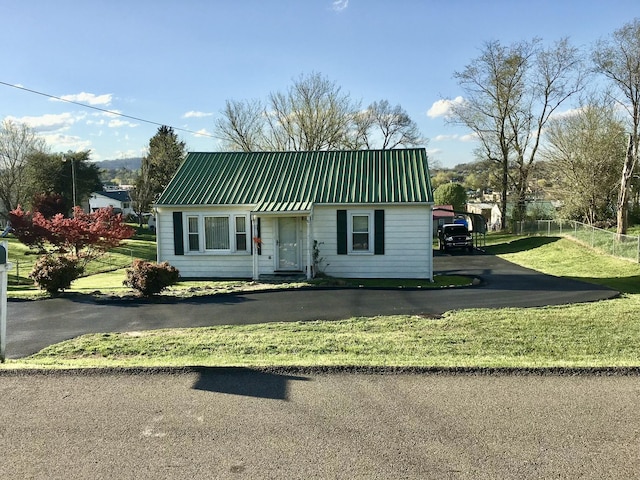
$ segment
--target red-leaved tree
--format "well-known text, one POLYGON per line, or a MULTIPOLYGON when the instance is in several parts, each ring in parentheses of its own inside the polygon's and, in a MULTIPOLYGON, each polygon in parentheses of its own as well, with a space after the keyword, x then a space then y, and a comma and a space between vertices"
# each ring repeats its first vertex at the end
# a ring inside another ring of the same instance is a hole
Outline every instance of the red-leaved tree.
POLYGON ((87 214, 79 207, 75 207, 73 218, 65 217, 61 214, 57 214, 50 218, 46 218, 42 213, 25 211, 19 206, 9 213, 9 217, 13 233, 22 243, 43 253, 73 254, 84 264, 100 256, 109 250, 117 246, 124 240, 132 237, 135 232, 132 228, 125 224, 121 214, 114 214, 113 208, 103 208, 87 214))

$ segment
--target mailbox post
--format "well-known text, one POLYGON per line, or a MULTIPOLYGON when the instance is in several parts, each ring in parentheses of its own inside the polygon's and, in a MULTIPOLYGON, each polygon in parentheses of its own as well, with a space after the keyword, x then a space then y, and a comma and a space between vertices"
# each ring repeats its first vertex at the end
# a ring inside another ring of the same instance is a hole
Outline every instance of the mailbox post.
POLYGON ((7 260, 8 254, 8 245, 7 241, 3 241, 0 245, 0 362, 4 362, 6 357, 5 353, 6 349, 6 333, 7 311, 7 295, 8 275, 8 271, 11 267, 7 260))

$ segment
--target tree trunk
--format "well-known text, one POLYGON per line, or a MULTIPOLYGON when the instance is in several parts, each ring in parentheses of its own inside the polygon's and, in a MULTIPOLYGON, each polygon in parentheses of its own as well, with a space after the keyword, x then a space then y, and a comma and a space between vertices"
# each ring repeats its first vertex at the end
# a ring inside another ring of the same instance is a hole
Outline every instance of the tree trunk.
POLYGON ((630 185, 635 163, 633 135, 630 135, 628 147, 622 173, 621 182, 617 204, 617 234, 619 235, 626 234, 627 228, 627 223, 628 201, 630 185))
POLYGON ((508 165, 506 161, 502 161, 502 180, 501 203, 500 207, 501 211, 501 230, 507 230, 507 204, 508 182, 508 165))

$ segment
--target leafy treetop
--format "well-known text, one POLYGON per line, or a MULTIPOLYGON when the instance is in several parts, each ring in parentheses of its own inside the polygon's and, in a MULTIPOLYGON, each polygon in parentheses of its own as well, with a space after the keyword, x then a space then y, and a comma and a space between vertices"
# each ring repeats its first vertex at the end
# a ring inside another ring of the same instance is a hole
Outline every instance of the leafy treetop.
POLYGON ((121 214, 114 214, 112 208, 103 208, 90 213, 84 212, 80 207, 76 207, 72 218, 66 217, 59 213, 50 218, 46 218, 41 212, 25 211, 19 206, 9 214, 13 233, 20 241, 31 248, 54 253, 73 253, 85 263, 100 256, 109 250, 119 245, 121 241, 132 237, 134 233, 133 229, 124 223, 121 214))

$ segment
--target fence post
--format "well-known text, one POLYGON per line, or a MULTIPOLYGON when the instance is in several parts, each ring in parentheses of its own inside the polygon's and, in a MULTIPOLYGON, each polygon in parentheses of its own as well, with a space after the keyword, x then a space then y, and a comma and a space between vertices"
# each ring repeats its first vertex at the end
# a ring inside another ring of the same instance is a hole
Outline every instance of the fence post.
POLYGON ((640 234, 638 237, 638 241, 637 258, 637 263, 640 263, 640 234))

